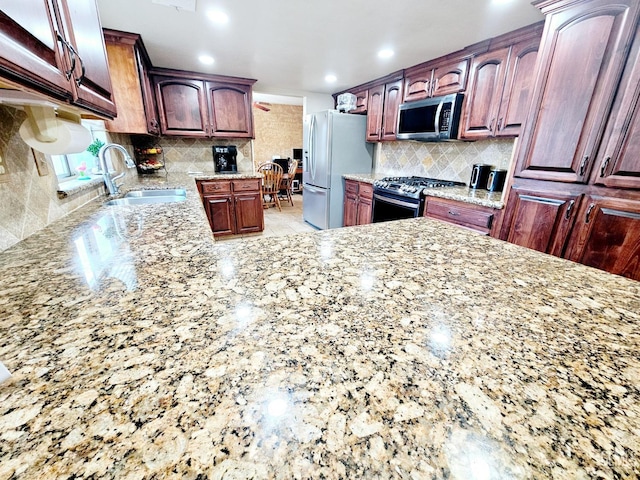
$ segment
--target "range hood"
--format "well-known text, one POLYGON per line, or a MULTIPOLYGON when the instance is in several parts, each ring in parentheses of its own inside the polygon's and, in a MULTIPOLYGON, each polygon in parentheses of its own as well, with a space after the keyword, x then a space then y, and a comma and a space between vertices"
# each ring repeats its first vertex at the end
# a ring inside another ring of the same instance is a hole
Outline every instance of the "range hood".
POLYGON ((46 154, 66 154, 84 152, 92 140, 91 132, 81 125, 80 112, 66 106, 62 106, 35 94, 13 89, 0 89, 0 103, 9 106, 23 110, 26 114, 27 118, 20 127, 19 132, 22 139, 31 147, 46 154))

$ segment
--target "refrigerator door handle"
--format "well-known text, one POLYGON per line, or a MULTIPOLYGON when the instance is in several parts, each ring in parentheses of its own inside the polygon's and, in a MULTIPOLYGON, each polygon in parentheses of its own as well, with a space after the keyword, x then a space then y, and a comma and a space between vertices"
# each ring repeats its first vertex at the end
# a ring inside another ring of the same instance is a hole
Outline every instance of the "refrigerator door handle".
POLYGON ((315 115, 312 115, 310 124, 309 139, 309 169, 311 176, 311 178, 315 180, 315 126, 316 120, 315 115))

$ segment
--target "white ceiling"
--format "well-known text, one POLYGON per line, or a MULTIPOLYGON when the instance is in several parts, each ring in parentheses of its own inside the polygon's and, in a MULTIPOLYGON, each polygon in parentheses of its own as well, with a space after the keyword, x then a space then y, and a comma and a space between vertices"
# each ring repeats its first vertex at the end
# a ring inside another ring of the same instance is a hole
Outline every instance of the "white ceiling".
POLYGON ((103 27, 141 34, 154 66, 197 71, 258 79, 254 91, 287 95, 298 95, 306 92, 333 93, 459 49, 474 43, 541 20, 544 16, 526 0, 513 0, 500 4, 493 0, 328 0, 196 0, 196 11, 192 12, 152 3, 152 0, 97 0, 103 27), (230 18, 226 25, 214 25, 205 14, 215 9, 224 11, 230 18), (377 52, 382 48, 392 48, 396 54, 388 60, 378 59, 377 52), (197 61, 200 54, 207 54, 215 58, 214 65, 206 66, 197 61), (332 84, 325 83, 324 76, 334 74, 338 80, 332 84))

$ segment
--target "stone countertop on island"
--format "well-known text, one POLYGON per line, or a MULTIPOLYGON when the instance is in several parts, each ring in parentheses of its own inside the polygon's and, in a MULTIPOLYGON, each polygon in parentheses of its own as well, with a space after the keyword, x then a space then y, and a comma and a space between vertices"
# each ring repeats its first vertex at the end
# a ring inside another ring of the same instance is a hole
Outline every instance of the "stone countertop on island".
POLYGON ((640 357, 640 283, 423 218, 230 244, 213 242, 203 212, 190 197, 181 204, 109 208, 96 203, 57 222, 0 254, 0 359, 13 373, 13 378, 0 386, 0 479, 87 478, 327 478, 637 478, 640 474, 640 357))

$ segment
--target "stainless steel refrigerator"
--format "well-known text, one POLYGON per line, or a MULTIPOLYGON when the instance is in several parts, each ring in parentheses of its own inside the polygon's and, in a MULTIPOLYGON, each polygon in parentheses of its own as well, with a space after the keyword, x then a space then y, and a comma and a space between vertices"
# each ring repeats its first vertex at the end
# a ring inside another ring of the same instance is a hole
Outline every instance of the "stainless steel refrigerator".
POLYGON ((343 226, 344 183, 343 174, 371 173, 373 165, 373 144, 365 142, 366 130, 366 116, 350 114, 329 110, 308 115, 304 117, 303 146, 303 217, 306 222, 320 229, 334 228, 343 226))

